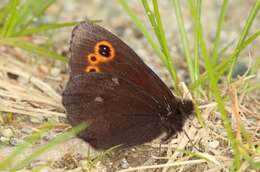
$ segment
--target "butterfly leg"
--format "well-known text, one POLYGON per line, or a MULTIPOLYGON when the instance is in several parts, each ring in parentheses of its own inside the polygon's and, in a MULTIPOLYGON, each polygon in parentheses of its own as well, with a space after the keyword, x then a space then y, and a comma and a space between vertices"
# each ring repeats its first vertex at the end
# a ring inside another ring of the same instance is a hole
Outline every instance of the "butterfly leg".
POLYGON ((171 138, 176 132, 176 130, 172 128, 169 124, 167 126, 167 123, 164 123, 162 124, 165 130, 166 130, 166 133, 167 135, 161 139, 164 141, 170 140, 168 139, 171 138))

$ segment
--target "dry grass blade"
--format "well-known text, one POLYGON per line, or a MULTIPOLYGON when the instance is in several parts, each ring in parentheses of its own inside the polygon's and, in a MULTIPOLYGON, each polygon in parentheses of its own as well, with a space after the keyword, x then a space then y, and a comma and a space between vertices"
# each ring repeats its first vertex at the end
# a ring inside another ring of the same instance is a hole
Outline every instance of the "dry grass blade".
POLYGON ((236 140, 237 138, 240 142, 241 140, 241 127, 240 129, 241 121, 239 112, 239 108, 237 94, 237 89, 233 86, 232 85, 229 89, 229 93, 231 100, 232 106, 231 104, 232 114, 234 115, 236 122, 236 140))
POLYGON ((124 170, 120 170, 117 172, 126 172, 135 171, 149 169, 159 168, 168 167, 178 166, 189 165, 199 164, 207 162, 206 160, 200 159, 198 160, 193 160, 183 161, 179 162, 171 163, 156 165, 147 166, 143 166, 132 168, 131 168, 124 170))
MULTIPOLYGON (((184 133, 180 133, 180 136, 176 139, 178 139, 177 141, 178 145, 178 149, 184 150, 187 145, 188 145, 189 141, 189 140, 185 135, 184 133)), ((174 151, 173 155, 170 158, 166 164, 171 164, 173 163, 178 159, 176 158, 183 155, 183 153, 179 151, 174 151)), ((191 127, 189 128, 184 128, 184 129, 191 138, 195 138, 195 136, 197 132, 196 128, 195 127, 191 127)), ((165 172, 167 171, 170 166, 166 165, 165 165, 162 171, 165 172)), ((173 152, 172 149, 172 147, 169 147, 168 153, 169 155, 169 152, 173 152)))
POLYGON ((65 113, 55 112, 47 109, 37 108, 33 108, 29 106, 25 106, 24 104, 11 102, 12 101, 0 100, 0 102, 1 106, 0 111, 6 112, 10 112, 13 113, 26 115, 38 117, 41 116, 50 117, 57 116, 62 117, 66 117, 65 113))
POLYGON ((22 114, 26 115, 39 117, 40 116, 50 117, 54 116, 65 117, 63 107, 61 104, 61 97, 52 87, 52 86, 45 82, 38 76, 33 74, 34 73, 32 69, 30 64, 26 64, 17 59, 10 55, 4 54, 6 53, 1 53, 0 64, 0 80, 1 78, 0 87, 0 97, 2 98, 0 101, 1 106, 0 110, 4 112, 9 112, 17 114, 22 114), (21 80, 13 80, 8 77, 10 74, 21 80))

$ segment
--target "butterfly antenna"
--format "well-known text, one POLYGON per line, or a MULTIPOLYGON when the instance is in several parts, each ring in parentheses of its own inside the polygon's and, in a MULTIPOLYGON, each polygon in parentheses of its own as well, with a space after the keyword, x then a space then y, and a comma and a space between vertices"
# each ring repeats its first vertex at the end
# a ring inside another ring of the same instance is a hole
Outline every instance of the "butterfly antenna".
POLYGON ((183 130, 184 134, 185 134, 189 141, 192 145, 197 151, 201 152, 203 151, 199 149, 193 142, 185 130, 183 130))
POLYGON ((172 109, 167 100, 166 96, 164 96, 164 101, 167 107, 167 109, 169 112, 173 110, 172 109))

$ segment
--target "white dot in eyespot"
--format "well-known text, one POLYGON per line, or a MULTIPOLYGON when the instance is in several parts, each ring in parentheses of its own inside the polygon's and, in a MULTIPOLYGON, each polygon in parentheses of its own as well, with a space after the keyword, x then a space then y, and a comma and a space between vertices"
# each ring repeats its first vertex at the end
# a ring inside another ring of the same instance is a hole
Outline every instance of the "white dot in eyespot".
POLYGON ((119 85, 119 81, 118 78, 114 78, 116 77, 112 78, 112 81, 117 85, 119 85))
POLYGON ((103 103, 103 98, 101 97, 97 97, 93 100, 96 102, 103 103))

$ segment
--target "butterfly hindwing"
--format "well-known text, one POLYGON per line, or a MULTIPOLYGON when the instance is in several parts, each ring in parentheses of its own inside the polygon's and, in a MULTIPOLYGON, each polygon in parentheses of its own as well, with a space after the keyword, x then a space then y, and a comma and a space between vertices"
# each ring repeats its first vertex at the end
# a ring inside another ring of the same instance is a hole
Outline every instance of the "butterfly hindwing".
POLYGON ((78 75, 74 77, 69 81, 63 94, 63 103, 67 111, 68 118, 72 125, 77 125, 83 121, 88 122, 91 126, 78 135, 87 141, 94 147, 103 149, 120 144, 135 145, 149 141, 157 136, 162 132, 161 127, 159 122, 160 118, 161 108, 158 102, 138 87, 125 79, 106 73, 91 73, 87 75, 78 75))

